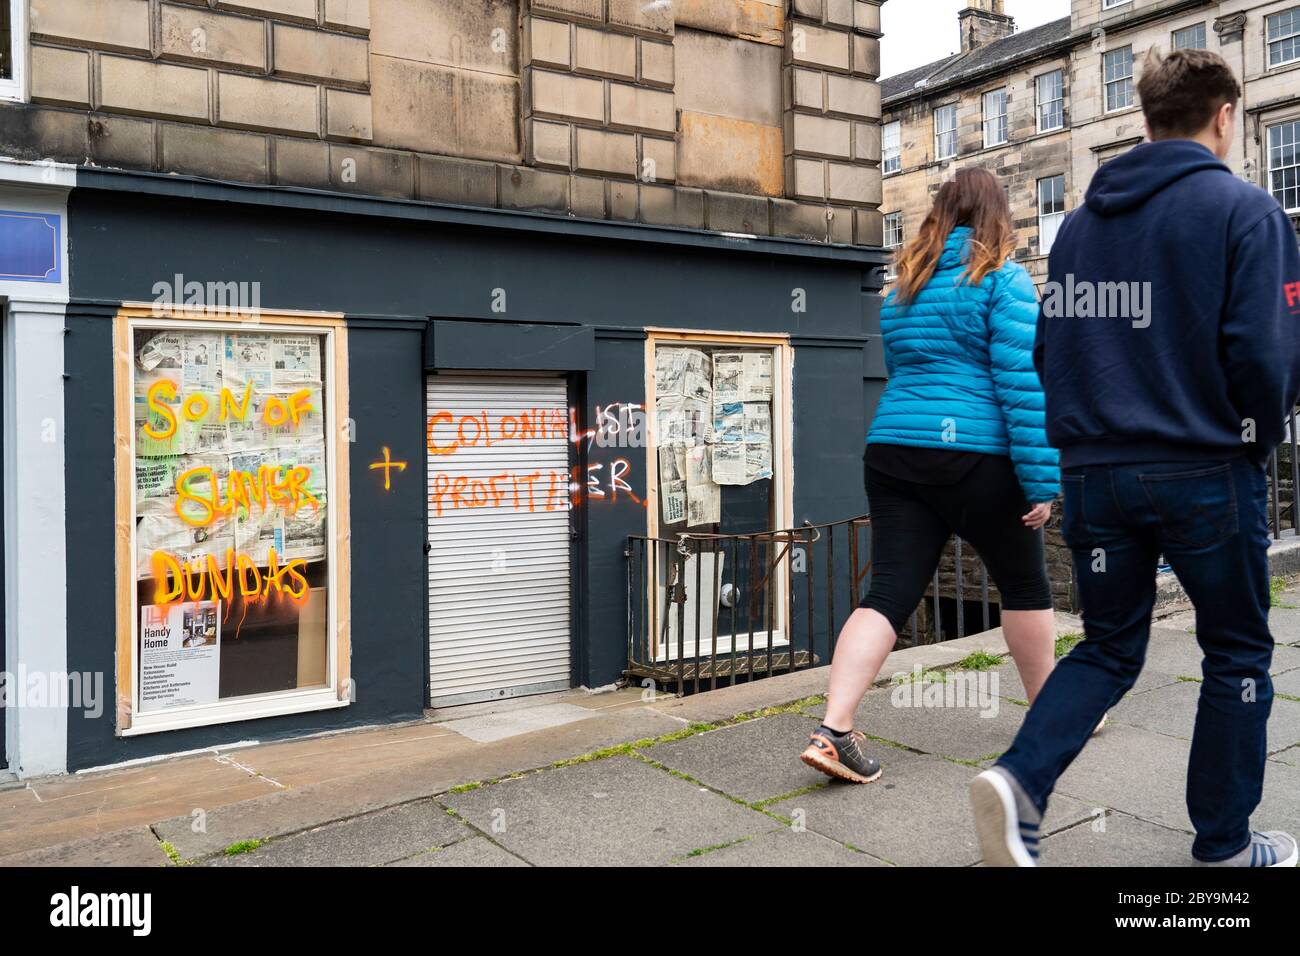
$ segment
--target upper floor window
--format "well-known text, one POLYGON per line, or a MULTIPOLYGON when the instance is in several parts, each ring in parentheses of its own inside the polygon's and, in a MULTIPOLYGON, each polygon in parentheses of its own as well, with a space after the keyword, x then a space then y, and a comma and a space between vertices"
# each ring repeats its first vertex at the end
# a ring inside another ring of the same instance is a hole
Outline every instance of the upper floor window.
POLYGON ((26 3, 22 0, 0 0, 0 99, 22 99, 24 95, 24 70, 26 54, 25 32, 25 13, 26 3))
POLYGON ((988 92, 984 96, 984 144, 985 148, 1005 144, 1008 140, 1007 101, 1007 92, 1005 88, 988 92))
POLYGON ((901 120, 885 124, 882 129, 882 173, 886 175, 901 171, 901 120))
POLYGON ((903 243, 903 212, 889 213, 884 218, 884 247, 890 249, 899 248, 903 243))
POLYGON ((1206 24, 1203 22, 1172 32, 1171 45, 1173 49, 1196 49, 1203 50, 1207 48, 1207 37, 1206 24))
POLYGON ((1300 212, 1300 120, 1269 127, 1268 133, 1268 153, 1270 192, 1289 213, 1300 212))
POLYGON ((1064 72, 1059 69, 1037 77, 1036 82, 1038 110, 1038 131, 1043 132, 1064 128, 1064 72))
POLYGON ((1266 34, 1268 46, 1268 56, 1269 66, 1273 67, 1300 61, 1300 6, 1266 17, 1266 34))
MULTIPOLYGON (((903 246, 904 237, 903 216, 902 211, 885 215, 883 223, 883 238, 884 248, 891 250, 898 250, 903 246)), ((887 281, 893 281, 896 277, 896 264, 892 258, 885 268, 885 277, 887 281)))
POLYGON ((1110 112, 1130 107, 1133 103, 1133 48, 1129 46, 1105 53, 1103 57, 1103 75, 1105 90, 1105 111, 1110 112))
POLYGON ((1118 7, 1132 2, 1132 0, 1103 0, 1102 6, 1104 10, 1118 7))
POLYGON ((1039 226, 1039 251, 1041 255, 1049 255, 1065 215, 1065 179, 1064 174, 1038 180, 1039 226))
POLYGON ((957 106, 955 104, 938 108, 934 112, 935 146, 936 159, 941 160, 955 157, 957 153, 957 106))

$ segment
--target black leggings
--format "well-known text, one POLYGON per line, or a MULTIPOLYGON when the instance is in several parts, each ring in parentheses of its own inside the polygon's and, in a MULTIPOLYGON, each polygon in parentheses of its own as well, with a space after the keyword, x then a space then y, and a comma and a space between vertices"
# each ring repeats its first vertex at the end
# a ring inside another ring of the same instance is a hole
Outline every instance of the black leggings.
POLYGON ((1030 510, 1009 458, 987 454, 963 480, 953 485, 924 485, 895 478, 868 467, 865 480, 871 515, 871 588, 859 606, 879 611, 898 633, 923 598, 937 568, 946 543, 954 532, 978 551, 1001 594, 1003 610, 1042 610, 1052 608, 1051 588, 1046 571, 1042 530, 1031 530, 1022 523, 1022 517, 1030 510))

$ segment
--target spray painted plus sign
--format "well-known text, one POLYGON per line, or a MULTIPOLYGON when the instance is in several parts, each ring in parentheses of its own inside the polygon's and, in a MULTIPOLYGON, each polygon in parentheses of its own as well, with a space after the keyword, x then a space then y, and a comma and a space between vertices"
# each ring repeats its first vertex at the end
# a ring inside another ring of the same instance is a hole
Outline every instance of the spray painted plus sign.
POLYGON ((369 470, 384 470, 384 487, 386 491, 391 490, 391 474, 394 468, 400 472, 406 471, 407 461, 392 461, 389 446, 382 446, 383 460, 370 463, 369 470))

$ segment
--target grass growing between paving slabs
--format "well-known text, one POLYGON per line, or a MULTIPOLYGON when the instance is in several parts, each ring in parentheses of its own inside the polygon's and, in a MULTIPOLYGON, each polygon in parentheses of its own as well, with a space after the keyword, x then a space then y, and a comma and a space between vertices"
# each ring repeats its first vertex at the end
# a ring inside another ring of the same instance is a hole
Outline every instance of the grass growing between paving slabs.
POLYGON ((754 838, 747 836, 731 841, 711 846, 696 849, 676 859, 674 862, 679 862, 694 858, 697 858, 721 850, 727 849, 750 841, 754 838))
POLYGON ((239 841, 227 847, 222 851, 225 856, 231 857, 255 852, 259 848, 266 842, 260 839, 247 840, 239 841))
POLYGON ((446 793, 461 794, 549 770, 575 766, 620 756, 639 757, 638 751, 661 744, 674 742, 712 731, 766 717, 789 713, 810 717, 805 709, 825 703, 825 697, 819 695, 801 699, 787 704, 769 707, 709 723, 696 722, 676 731, 654 737, 606 747, 567 759, 555 761, 545 766, 516 772, 487 780, 470 782, 450 788, 446 793))
POLYGON ((957 668, 961 670, 972 671, 987 671, 1003 663, 1004 658, 1000 655, 991 654, 983 650, 979 650, 972 653, 958 663, 957 668))
POLYGON ((160 841, 160 846, 162 850, 168 858, 172 866, 189 866, 193 864, 193 861, 182 857, 174 845, 167 841, 160 841))
POLYGON ((1084 639, 1084 635, 1080 633, 1074 633, 1061 636, 1055 641, 1055 657, 1059 659, 1069 654, 1072 649, 1076 646, 1084 639))

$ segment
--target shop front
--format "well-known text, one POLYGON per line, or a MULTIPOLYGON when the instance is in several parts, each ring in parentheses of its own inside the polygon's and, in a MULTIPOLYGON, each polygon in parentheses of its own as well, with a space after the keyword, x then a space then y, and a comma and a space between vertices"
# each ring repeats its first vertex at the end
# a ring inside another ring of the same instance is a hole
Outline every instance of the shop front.
MULTIPOLYGON (((868 408, 880 384, 876 250, 198 182, 172 177, 82 170, 68 200, 71 287, 61 351, 66 441, 66 670, 106 675, 111 707, 67 711, 64 768, 73 770, 210 747, 411 719, 460 704, 617 683, 627 666, 627 536, 768 530, 862 513, 861 450, 868 408)), ((760 639, 780 646, 782 622, 775 619, 760 639)))

